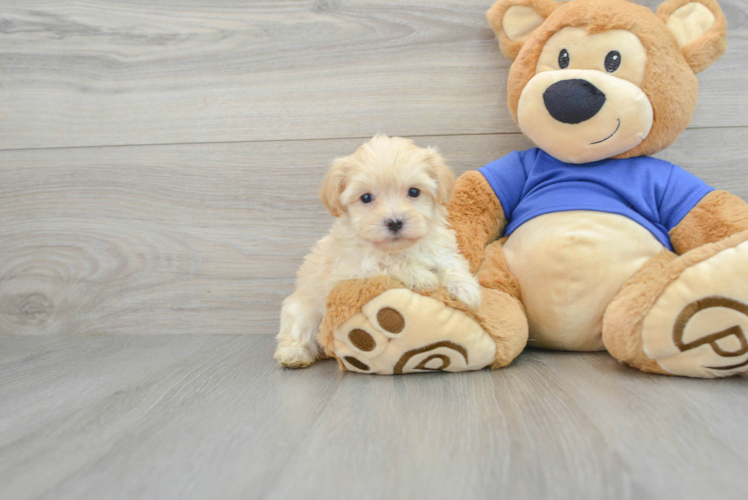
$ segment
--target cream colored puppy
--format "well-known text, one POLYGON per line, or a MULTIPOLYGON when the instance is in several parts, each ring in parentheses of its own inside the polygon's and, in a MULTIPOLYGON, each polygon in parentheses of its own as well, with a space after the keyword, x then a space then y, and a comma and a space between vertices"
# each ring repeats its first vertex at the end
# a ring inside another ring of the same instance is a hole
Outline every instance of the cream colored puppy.
POLYGON ((447 226, 445 206, 453 191, 454 175, 435 149, 421 149, 408 139, 377 135, 350 156, 337 159, 324 179, 320 194, 323 204, 337 220, 328 235, 317 242, 299 270, 296 291, 284 301, 281 313, 281 325, 275 357, 282 366, 305 367, 315 362, 320 356, 317 333, 326 308, 327 296, 336 284, 345 280, 367 278, 382 274, 392 276, 413 290, 433 290, 443 285, 450 295, 472 309, 480 306, 481 294, 477 280, 470 274, 468 263, 459 253, 454 233, 447 226))

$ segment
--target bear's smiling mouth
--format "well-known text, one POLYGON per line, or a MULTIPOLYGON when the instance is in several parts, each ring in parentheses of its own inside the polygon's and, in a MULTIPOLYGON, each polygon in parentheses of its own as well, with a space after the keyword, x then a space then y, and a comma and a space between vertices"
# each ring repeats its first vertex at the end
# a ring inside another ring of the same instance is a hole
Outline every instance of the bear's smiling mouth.
POLYGON ((591 145, 598 144, 603 142, 609 139, 615 135, 619 129, 620 128, 621 120, 619 117, 617 120, 618 121, 616 129, 607 137, 599 141, 594 142, 589 144, 591 145))

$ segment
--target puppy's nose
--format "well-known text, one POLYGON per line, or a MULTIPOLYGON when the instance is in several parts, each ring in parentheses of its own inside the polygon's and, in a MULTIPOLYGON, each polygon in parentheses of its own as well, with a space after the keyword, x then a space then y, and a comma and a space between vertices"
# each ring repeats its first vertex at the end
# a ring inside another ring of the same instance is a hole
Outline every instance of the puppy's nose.
POLYGON ((385 225, 388 229, 390 231, 394 233, 396 233, 402 229, 403 225, 403 220, 401 219, 389 219, 385 221, 385 225))
POLYGON ((605 103, 606 95, 590 82, 580 79, 570 79, 557 82, 546 89, 543 95, 545 105, 550 115, 555 119, 563 123, 576 124, 583 122, 595 116, 605 103))

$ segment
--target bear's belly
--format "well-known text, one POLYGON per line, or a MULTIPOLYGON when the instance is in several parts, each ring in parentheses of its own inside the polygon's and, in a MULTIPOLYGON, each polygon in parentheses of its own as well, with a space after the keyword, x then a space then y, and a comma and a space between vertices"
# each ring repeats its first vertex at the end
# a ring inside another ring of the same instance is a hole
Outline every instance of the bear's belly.
POLYGON ((530 220, 513 232, 503 247, 509 269, 517 279, 529 321, 531 346, 555 349, 586 351, 603 350, 602 333, 602 322, 604 311, 626 281, 632 277, 650 257, 662 251, 664 247, 649 231, 630 219, 621 215, 588 211, 569 211, 546 214, 530 220))

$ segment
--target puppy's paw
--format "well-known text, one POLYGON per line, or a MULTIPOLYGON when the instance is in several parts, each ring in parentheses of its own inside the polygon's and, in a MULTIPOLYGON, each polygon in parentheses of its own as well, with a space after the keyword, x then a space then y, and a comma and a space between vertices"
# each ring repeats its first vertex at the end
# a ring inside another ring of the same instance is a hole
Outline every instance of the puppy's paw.
POLYGON ((452 281, 444 284, 449 295, 471 309, 474 310, 480 307, 482 295, 480 287, 474 280, 467 280, 463 281, 452 281))
POLYGON ((316 357, 309 348, 299 345, 289 345, 285 346, 278 346, 274 356, 280 365, 289 368, 305 368, 316 362, 316 357))
POLYGON ((402 280, 405 285, 414 290, 427 291, 434 291, 438 289, 439 285, 439 279, 436 273, 423 269, 419 269, 417 270, 413 270, 406 279, 402 280))

